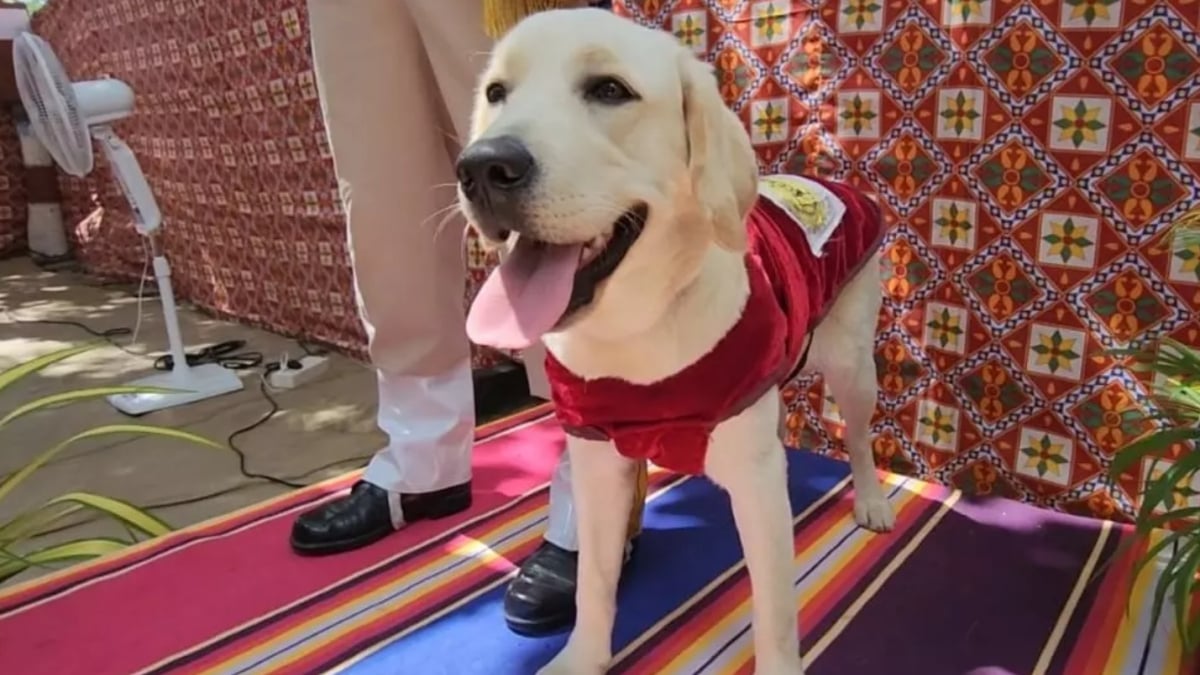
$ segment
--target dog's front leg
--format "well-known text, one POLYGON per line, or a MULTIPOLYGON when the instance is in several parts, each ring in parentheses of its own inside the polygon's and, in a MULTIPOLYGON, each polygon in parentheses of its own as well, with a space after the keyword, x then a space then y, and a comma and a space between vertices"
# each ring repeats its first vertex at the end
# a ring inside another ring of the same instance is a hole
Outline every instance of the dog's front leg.
POLYGON ((569 438, 568 442, 579 542, 575 626, 565 648, 538 674, 543 675, 599 675, 606 672, 612 657, 612 636, 616 610, 616 592, 623 560, 630 511, 637 478, 637 464, 619 455, 610 443, 569 438))
POLYGON ((777 390, 773 390, 740 415, 725 422, 716 429, 710 441, 706 466, 709 476, 728 491, 751 582, 756 673, 760 675, 797 675, 803 672, 798 633, 796 594, 794 584, 794 541, 784 448, 776 432, 778 421, 777 390))

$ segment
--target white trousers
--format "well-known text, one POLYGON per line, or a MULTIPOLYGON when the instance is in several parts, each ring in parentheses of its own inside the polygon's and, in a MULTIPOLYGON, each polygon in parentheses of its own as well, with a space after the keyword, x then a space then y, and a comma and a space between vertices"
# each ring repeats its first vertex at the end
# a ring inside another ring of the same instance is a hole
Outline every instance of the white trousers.
MULTIPOLYGON (((463 306, 465 274, 462 220, 443 218, 455 199, 453 162, 465 137, 474 86, 490 47, 481 25, 481 0, 307 0, 315 70, 322 109, 345 212, 358 303, 369 340, 369 353, 378 373, 378 424, 390 439, 366 467, 365 479, 396 494, 434 491, 471 480, 474 412, 469 343, 465 333, 463 306)), ((551 480, 549 541, 570 550, 578 549, 566 453, 551 480)), ((540 347, 523 355, 533 393, 547 397, 540 347)))

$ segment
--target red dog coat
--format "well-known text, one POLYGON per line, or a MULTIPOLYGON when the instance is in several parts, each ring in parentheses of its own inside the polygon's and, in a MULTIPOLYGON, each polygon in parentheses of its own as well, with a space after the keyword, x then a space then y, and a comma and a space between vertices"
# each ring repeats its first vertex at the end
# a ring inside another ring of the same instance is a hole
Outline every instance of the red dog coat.
POLYGON ((830 192, 846 209, 818 257, 813 250, 798 218, 761 194, 747 219, 749 239, 745 263, 749 274, 750 294, 740 319, 708 354, 675 375, 650 385, 637 385, 613 377, 584 381, 548 355, 546 368, 557 416, 567 433, 582 438, 613 441, 619 453, 629 458, 648 460, 673 472, 702 474, 709 437, 716 426, 752 405, 774 385, 784 382, 800 362, 806 339, 830 307, 844 286, 879 247, 884 232, 879 208, 864 195, 847 185, 809 178, 830 192))

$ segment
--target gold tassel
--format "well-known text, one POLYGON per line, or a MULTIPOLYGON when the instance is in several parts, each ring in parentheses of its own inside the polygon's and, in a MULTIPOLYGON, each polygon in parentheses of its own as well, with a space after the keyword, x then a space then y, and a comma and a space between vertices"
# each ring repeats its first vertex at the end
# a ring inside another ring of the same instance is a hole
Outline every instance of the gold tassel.
POLYGON ((638 464, 638 470, 633 498, 627 528, 627 540, 631 540, 637 537, 642 531, 644 509, 648 491, 648 463, 642 459, 638 464))
POLYGON ((498 39, 525 17, 540 11, 573 7, 580 5, 579 0, 483 0, 483 11, 484 29, 488 36, 494 39, 498 39))

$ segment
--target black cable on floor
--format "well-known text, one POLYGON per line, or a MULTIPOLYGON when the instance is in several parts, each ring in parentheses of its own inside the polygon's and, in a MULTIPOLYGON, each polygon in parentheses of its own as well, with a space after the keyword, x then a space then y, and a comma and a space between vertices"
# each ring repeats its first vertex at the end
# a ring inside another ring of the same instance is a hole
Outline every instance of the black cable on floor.
POLYGON ((254 479, 260 479, 286 487, 293 488, 302 488, 307 486, 306 484, 298 483, 274 476, 250 471, 247 466, 247 456, 234 442, 235 438, 261 426, 272 419, 279 411, 278 403, 270 393, 267 386, 266 377, 269 373, 279 369, 279 363, 272 363, 267 366, 266 371, 260 379, 259 386, 260 392, 269 405, 269 409, 255 421, 248 425, 240 428, 230 434, 227 438, 227 445, 239 456, 239 470, 244 476, 254 479))
MULTIPOLYGON (((149 511, 193 504, 202 502, 238 491, 248 484, 240 483, 235 485, 208 493, 189 497, 152 503, 140 506, 141 509, 149 511)), ((321 465, 295 478, 300 478, 337 466, 354 462, 362 462, 370 459, 374 453, 339 460, 321 465)), ((46 535, 76 527, 79 523, 72 523, 43 530, 39 536, 46 535)))
POLYGON ((102 338, 108 340, 121 336, 128 336, 132 334, 132 330, 125 327, 114 328, 101 331, 92 328, 80 322, 65 320, 23 320, 12 316, 13 321, 18 323, 29 324, 58 325, 74 327, 79 329, 93 336, 102 338))
MULTIPOLYGON (((188 366, 196 366, 215 363, 232 370, 243 370, 255 368, 262 365, 264 356, 259 351, 242 351, 246 345, 246 340, 228 340, 191 352, 184 353, 188 366)), ((168 371, 172 369, 174 365, 173 355, 168 353, 158 356, 154 361, 154 366, 157 370, 168 371)))
POLYGON ((132 335, 132 329, 125 327, 121 327, 104 330, 97 330, 80 322, 68 320, 27 320, 18 318, 5 309, 3 312, 13 323, 31 325, 51 325, 72 327, 83 331, 94 337, 103 339, 111 345, 127 354, 141 358, 145 356, 134 352, 115 340, 119 337, 127 337, 132 335))
MULTIPOLYGON (((268 410, 253 422, 234 431, 227 437, 226 444, 237 454, 239 472, 248 479, 265 481, 292 489, 298 489, 310 485, 267 474, 251 471, 248 467, 248 458, 245 452, 237 446, 235 439, 261 426, 272 419, 280 410, 277 402, 270 393, 265 377, 281 367, 278 362, 265 363, 261 351, 242 351, 246 345, 245 340, 228 340, 185 354, 188 364, 193 366, 214 363, 233 370, 244 370, 262 368, 259 380, 260 393, 269 406, 268 410)), ((15 323, 69 326, 79 329, 93 336, 102 338, 126 353, 142 358, 150 358, 145 355, 132 352, 115 341, 116 337, 132 335, 132 329, 122 327, 99 331, 80 322, 60 320, 21 320, 5 312, 15 323)), ((171 502, 153 505, 146 508, 160 508, 199 502, 219 496, 237 488, 231 488, 171 502)), ((158 370, 170 370, 175 363, 171 354, 163 354, 153 359, 153 365, 158 370)), ((306 355, 325 355, 327 350, 298 339, 297 343, 306 355)), ((358 459, 367 459, 367 456, 339 461, 313 470, 303 475, 307 475, 331 466, 358 459)))
MULTIPOLYGON (((205 501, 212 498, 235 492, 246 486, 244 482, 212 493, 153 503, 143 506, 144 509, 151 510, 187 505, 205 501)), ((342 459, 325 464, 293 478, 302 478, 340 465, 366 461, 370 459, 374 453, 342 459)))

